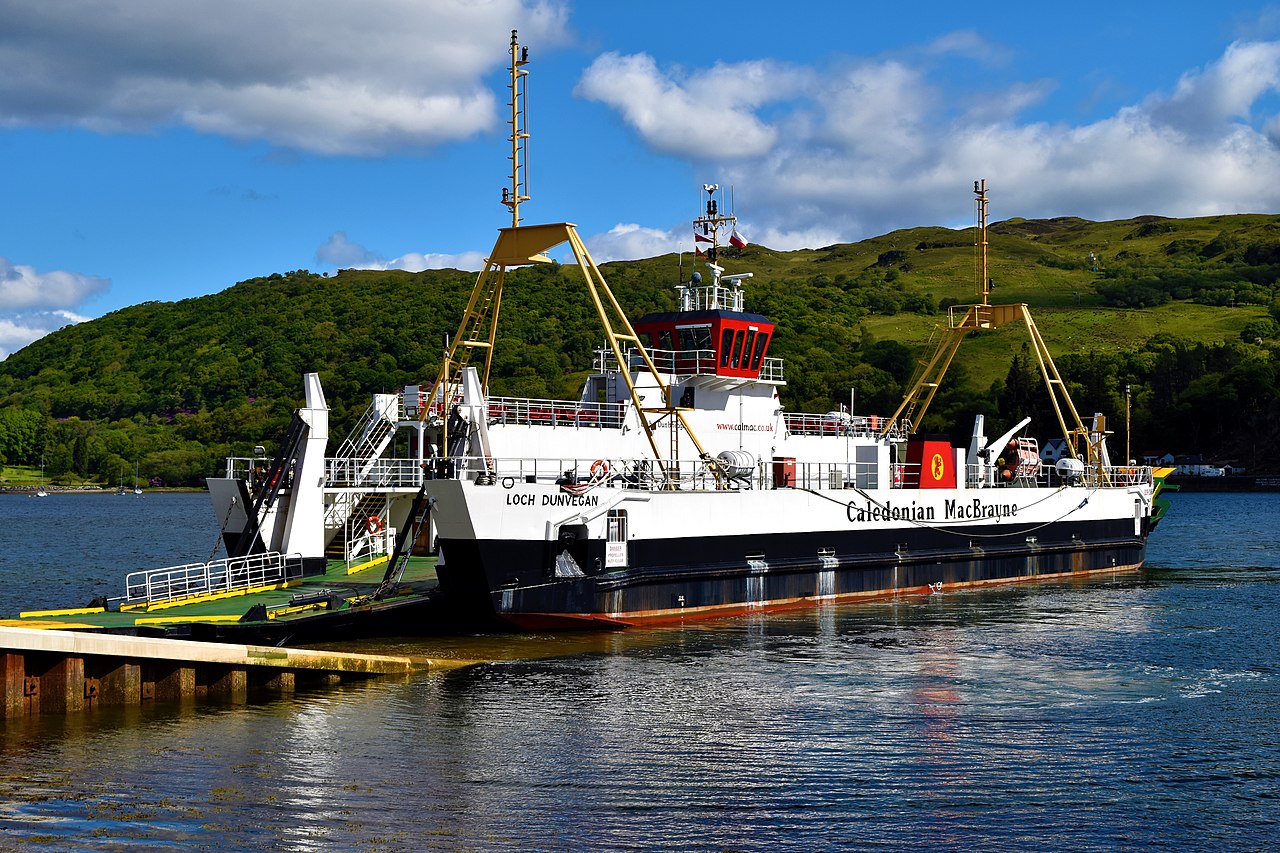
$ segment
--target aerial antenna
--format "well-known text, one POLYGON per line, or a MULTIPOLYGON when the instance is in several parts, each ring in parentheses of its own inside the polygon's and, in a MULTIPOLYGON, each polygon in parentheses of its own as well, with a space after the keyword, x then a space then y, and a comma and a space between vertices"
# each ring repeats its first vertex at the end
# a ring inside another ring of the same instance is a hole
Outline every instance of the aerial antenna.
POLYGON ((512 227, 520 227, 519 207, 521 202, 529 201, 527 143, 529 138, 527 108, 527 85, 528 71, 522 69, 529 62, 528 47, 521 47, 518 42, 517 30, 512 29, 511 41, 510 89, 511 131, 511 181, 510 186, 503 189, 502 202, 512 213, 512 227))
POLYGON ((704 213, 693 222, 696 235, 699 231, 702 236, 702 242, 711 242, 705 254, 713 264, 718 262, 718 252, 721 246, 720 233, 727 225, 731 231, 736 222, 736 218, 733 213, 723 214, 720 210, 720 202, 724 195, 719 184, 703 184, 703 191, 706 195, 704 213))

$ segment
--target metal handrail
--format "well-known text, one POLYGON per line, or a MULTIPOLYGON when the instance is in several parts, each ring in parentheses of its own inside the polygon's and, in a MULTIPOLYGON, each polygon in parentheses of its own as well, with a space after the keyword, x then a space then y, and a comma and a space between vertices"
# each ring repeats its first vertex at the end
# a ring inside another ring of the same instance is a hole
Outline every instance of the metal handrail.
MULTIPOLYGON (((793 435, 809 435, 875 437, 880 436, 887 421, 884 417, 873 415, 850 415, 834 412, 823 414, 783 412, 783 417, 786 428, 793 435)), ((893 424, 889 432, 890 436, 906 435, 910 427, 904 420, 893 424)))
MULTIPOLYGON (((646 347, 646 351, 659 372, 682 376, 705 375, 718 376, 721 368, 716 359, 716 351, 712 349, 686 350, 666 350, 646 347)), ((780 383, 784 382, 784 363, 782 358, 766 357, 760 361, 759 380, 780 383)), ((610 373, 619 371, 619 365, 612 351, 607 349, 597 349, 593 365, 594 371, 598 373, 610 373)), ((648 368, 639 350, 629 347, 624 353, 628 370, 635 372, 648 368)))
POLYGON ((124 605, 143 603, 152 604, 195 596, 219 593, 272 585, 302 577, 303 566, 301 554, 284 555, 278 552, 266 553, 134 572, 127 575, 125 594, 121 600, 124 605))

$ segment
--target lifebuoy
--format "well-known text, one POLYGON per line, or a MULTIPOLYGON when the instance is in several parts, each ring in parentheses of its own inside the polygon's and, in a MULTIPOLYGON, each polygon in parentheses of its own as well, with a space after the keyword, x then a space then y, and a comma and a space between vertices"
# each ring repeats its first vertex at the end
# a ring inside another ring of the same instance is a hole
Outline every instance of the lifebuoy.
POLYGON ((904 482, 904 471, 903 466, 899 464, 895 464, 893 467, 893 483, 895 487, 902 487, 904 482))
POLYGON ((604 460, 597 459, 592 465, 590 471, 591 478, 594 480, 600 480, 607 476, 609 472, 609 464, 604 460))
POLYGON ((367 530, 369 534, 374 535, 380 533, 383 529, 382 521, 378 515, 370 515, 367 520, 367 530))

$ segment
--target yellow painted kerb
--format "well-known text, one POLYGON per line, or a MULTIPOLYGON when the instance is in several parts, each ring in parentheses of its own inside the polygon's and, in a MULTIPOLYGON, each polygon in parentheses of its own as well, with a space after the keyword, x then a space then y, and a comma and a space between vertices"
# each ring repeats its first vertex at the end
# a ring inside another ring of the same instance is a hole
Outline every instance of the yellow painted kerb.
POLYGON ((71 608, 36 611, 25 611, 19 613, 19 619, 52 617, 61 616, 96 614, 106 612, 104 607, 87 607, 85 608, 71 608))
POLYGON ((238 622, 242 617, 238 615, 208 615, 204 616, 183 616, 161 617, 139 617, 134 620, 134 625, 157 624, 196 623, 213 623, 238 622))

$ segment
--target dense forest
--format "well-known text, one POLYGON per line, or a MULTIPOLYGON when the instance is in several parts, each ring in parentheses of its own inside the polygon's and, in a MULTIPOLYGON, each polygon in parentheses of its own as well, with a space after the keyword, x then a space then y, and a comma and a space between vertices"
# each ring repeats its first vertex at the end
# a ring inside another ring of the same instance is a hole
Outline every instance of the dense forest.
MULTIPOLYGON (((452 270, 420 272, 346 270, 329 277, 300 270, 243 281, 217 294, 171 303, 147 302, 50 334, 0 362, 0 465, 45 465, 49 474, 111 482, 139 467, 144 479, 171 485, 196 484, 222 470, 224 457, 273 443, 300 402, 303 372, 319 372, 340 438, 378 392, 431 381, 439 365, 444 338, 455 331, 476 275, 452 270)), ((1186 219, 1148 217, 1100 224, 1078 219, 1010 220, 990 227, 993 300, 1028 303, 1082 414, 1101 411, 1122 431, 1126 385, 1132 390, 1131 452, 1198 453, 1258 471, 1276 471, 1280 445, 1280 401, 1277 396, 1280 343, 1280 216, 1245 215, 1186 219)), ((814 250, 778 253, 760 245, 725 252, 720 260, 731 272, 752 271, 747 306, 779 324, 770 354, 786 361, 785 405, 792 411, 825 412, 854 397, 859 412, 893 413, 948 306, 973 301, 973 232, 920 228, 814 250)), ((510 272, 493 370, 493 393, 537 397, 575 396, 603 337, 576 267, 550 264, 510 272)), ((922 428, 966 440, 975 412, 1007 424, 1030 412, 1041 440, 1052 437, 1055 423, 1033 354, 1014 331, 999 330, 973 342, 974 357, 957 359, 922 428)), ((675 284, 692 271, 688 255, 604 265, 605 276, 630 316, 675 307, 675 284)))

